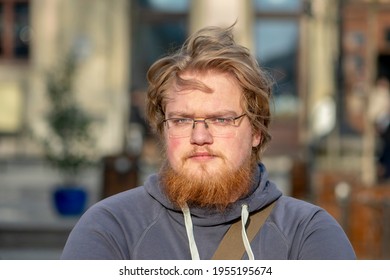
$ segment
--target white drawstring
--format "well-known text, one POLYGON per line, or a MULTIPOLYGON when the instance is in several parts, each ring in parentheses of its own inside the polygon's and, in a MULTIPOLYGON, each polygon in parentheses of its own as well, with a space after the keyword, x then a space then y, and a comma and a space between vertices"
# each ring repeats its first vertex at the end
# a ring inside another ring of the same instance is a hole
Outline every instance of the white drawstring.
POLYGON ((185 225, 190 249, 192 260, 200 260, 199 254, 195 240, 193 232, 193 226, 191 217, 189 209, 187 205, 185 205, 182 209, 184 216, 185 225))
MULTIPOLYGON (((182 206, 182 211, 184 215, 184 220, 190 249, 191 255, 192 260, 200 260, 199 254, 195 240, 193 232, 193 226, 190 211, 187 205, 186 204, 183 208, 182 206)), ((254 255, 250 245, 250 243, 247 236, 245 227, 248 220, 249 214, 248 206, 245 204, 243 204, 241 210, 242 235, 242 237, 243 243, 248 256, 249 260, 254 260, 254 255)))
POLYGON ((243 204, 241 209, 241 213, 242 231, 242 238, 244 245, 246 251, 248 256, 249 260, 254 260, 254 255, 252 250, 250 244, 249 240, 247 236, 246 229, 245 227, 248 220, 249 214, 248 206, 245 204, 243 204))

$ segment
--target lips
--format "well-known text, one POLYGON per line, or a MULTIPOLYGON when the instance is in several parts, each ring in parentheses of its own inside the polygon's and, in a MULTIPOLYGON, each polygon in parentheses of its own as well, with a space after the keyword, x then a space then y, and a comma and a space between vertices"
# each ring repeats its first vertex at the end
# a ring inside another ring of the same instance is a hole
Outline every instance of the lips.
POLYGON ((201 160, 205 160, 213 158, 217 156, 216 154, 211 152, 212 151, 193 151, 186 157, 189 159, 201 160))

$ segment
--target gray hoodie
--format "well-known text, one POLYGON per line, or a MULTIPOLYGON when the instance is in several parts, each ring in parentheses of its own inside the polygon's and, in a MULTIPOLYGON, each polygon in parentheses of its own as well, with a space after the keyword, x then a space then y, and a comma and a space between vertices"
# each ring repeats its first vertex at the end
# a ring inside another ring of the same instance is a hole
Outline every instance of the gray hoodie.
MULTIPOLYGON (((184 220, 183 211, 175 207, 166 197, 162 191, 158 175, 153 175, 148 178, 144 186, 126 191, 105 199, 99 202, 86 211, 72 231, 63 250, 62 259, 136 259, 140 260, 155 259, 191 259, 190 242, 194 241, 200 259, 210 259, 213 255, 224 235, 232 223, 241 218, 242 205, 247 205, 250 212, 261 209, 274 201, 278 200, 273 210, 260 231, 251 242, 251 248, 255 259, 283 260, 288 259, 356 259, 355 254, 349 241, 339 224, 324 210, 312 204, 283 195, 269 179, 264 166, 260 164, 256 174, 256 183, 252 187, 249 195, 233 204, 228 210, 222 213, 215 210, 199 208, 189 208, 190 219, 194 228, 190 228, 184 220), (193 235, 193 241, 188 235, 193 235)), ((249 257, 245 253, 244 260, 249 257)))

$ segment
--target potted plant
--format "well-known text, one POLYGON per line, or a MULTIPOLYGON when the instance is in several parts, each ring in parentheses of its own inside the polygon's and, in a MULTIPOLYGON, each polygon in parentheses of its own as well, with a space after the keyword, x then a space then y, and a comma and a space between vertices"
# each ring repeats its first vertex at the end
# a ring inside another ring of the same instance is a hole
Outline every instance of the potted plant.
POLYGON ((94 142, 91 133, 92 117, 77 102, 73 88, 76 66, 76 60, 74 55, 69 55, 57 70, 48 73, 46 81, 46 87, 47 99, 49 103, 49 109, 46 116, 46 122, 48 130, 47 137, 43 140, 45 155, 49 163, 59 171, 63 179, 61 183, 56 188, 53 194, 55 206, 59 213, 63 215, 80 215, 85 209, 87 198, 87 193, 84 187, 78 183, 78 177, 82 171, 93 163, 94 142))

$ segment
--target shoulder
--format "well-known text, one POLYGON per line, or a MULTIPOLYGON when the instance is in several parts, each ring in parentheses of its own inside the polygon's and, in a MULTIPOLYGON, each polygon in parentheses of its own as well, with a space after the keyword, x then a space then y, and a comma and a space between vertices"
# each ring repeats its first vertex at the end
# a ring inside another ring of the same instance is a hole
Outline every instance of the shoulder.
POLYGON ((335 218, 330 215, 327 211, 320 207, 308 202, 290 197, 282 196, 276 204, 268 222, 269 229, 272 231, 274 236, 279 236, 289 250, 289 258, 296 259, 354 259, 355 257, 352 247, 344 231, 335 218))
POLYGON ((285 196, 279 197, 279 199, 275 207, 272 218, 275 223, 279 228, 294 227, 294 228, 311 225, 317 224, 333 224, 338 226, 338 223, 336 221, 327 211, 320 207, 311 203, 291 197, 285 196))
POLYGON ((95 207, 118 208, 125 205, 129 206, 129 202, 131 202, 130 205, 135 206, 139 205, 137 204, 142 204, 142 202, 146 202, 150 197, 143 186, 133 188, 113 195, 103 199, 94 205, 95 207))
POLYGON ((148 219, 148 217, 152 220, 154 215, 156 215, 161 209, 161 205, 154 200, 147 192, 144 187, 137 187, 111 196, 100 201, 93 205, 84 215, 87 216, 95 216, 104 217, 120 221, 126 221, 132 220, 133 223, 138 217, 142 216, 143 220, 148 219))
POLYGON ((277 204, 276 206, 281 213, 293 215, 310 215, 316 212, 320 211, 324 211, 322 208, 309 202, 291 197, 287 196, 281 196, 278 200, 277 204))
POLYGON ((134 250, 134 246, 142 236, 143 232, 160 217, 163 212, 162 206, 155 201, 141 186, 109 197, 102 200, 90 207, 82 216, 71 232, 63 252, 62 258, 67 259, 127 259, 131 258, 131 254, 134 250), (88 250, 81 250, 84 248, 88 248, 88 250))
POLYGON ((122 192, 101 200, 89 208, 81 217, 73 230, 76 232, 92 232, 104 237, 114 236, 117 238, 121 237, 128 239, 128 234, 132 235, 131 239, 137 239, 148 226, 156 221, 163 211, 161 204, 157 203, 145 190, 142 186, 137 188, 122 192))

